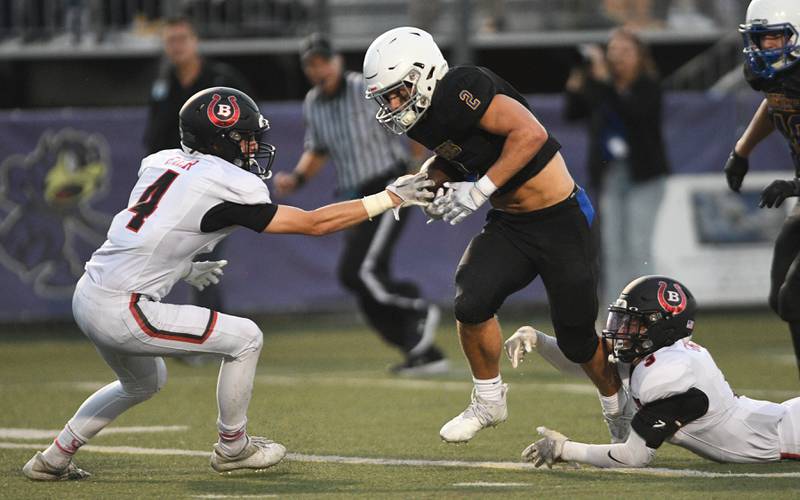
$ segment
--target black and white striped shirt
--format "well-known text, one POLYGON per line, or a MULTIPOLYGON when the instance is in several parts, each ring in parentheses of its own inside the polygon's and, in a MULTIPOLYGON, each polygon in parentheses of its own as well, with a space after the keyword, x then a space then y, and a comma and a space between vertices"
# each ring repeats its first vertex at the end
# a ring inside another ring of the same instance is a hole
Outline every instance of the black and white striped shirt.
POLYGON ((303 110, 306 127, 304 143, 305 150, 329 155, 337 168, 337 190, 340 194, 353 193, 370 181, 387 175, 408 157, 405 140, 389 132, 376 121, 377 105, 365 98, 365 84, 361 73, 345 72, 344 76, 345 84, 335 96, 327 97, 316 86, 308 92, 304 101, 303 110))

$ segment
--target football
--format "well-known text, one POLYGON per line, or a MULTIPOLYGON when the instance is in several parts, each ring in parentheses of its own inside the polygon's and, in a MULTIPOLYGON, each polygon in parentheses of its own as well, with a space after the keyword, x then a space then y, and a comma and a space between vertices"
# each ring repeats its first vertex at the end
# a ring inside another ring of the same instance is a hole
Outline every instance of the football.
POLYGON ((435 185, 430 189, 435 192, 446 182, 451 181, 459 181, 464 180, 463 175, 447 160, 435 154, 424 162, 420 169, 427 171, 428 178, 434 181, 435 185))

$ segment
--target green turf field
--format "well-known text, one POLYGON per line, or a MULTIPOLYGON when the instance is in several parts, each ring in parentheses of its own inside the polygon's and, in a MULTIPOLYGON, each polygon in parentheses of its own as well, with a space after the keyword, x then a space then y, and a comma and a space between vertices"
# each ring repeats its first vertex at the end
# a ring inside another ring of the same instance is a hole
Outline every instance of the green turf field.
MULTIPOLYGON (((450 376, 424 379, 397 379, 386 375, 385 367, 400 358, 363 327, 300 317, 289 320, 260 322, 266 337, 250 412, 249 431, 281 441, 293 455, 267 472, 219 476, 208 467, 208 453, 216 436, 215 366, 193 368, 168 360, 169 379, 163 392, 124 415, 111 427, 184 426, 170 432, 101 434, 78 455, 77 462, 94 476, 80 483, 45 484, 28 482, 19 471, 36 447, 43 448, 50 439, 0 436, 0 498, 271 498, 275 497, 390 498, 569 498, 580 497, 729 498, 733 497, 796 498, 800 495, 800 462, 742 466, 709 463, 669 444, 662 447, 653 466, 665 469, 660 474, 607 472, 586 467, 528 471, 518 467, 519 452, 533 439, 536 425, 547 425, 581 441, 608 442, 594 390, 584 380, 562 377, 535 355, 516 372, 503 360, 504 378, 509 384, 509 421, 497 428, 483 431, 468 445, 446 445, 438 439, 438 428, 464 408, 469 398, 470 379, 451 324, 442 325, 439 336, 454 365, 450 376), (346 463, 340 457, 431 461, 383 465, 377 460, 346 463), (163 455, 122 453, 120 446, 168 450, 163 455), (731 473, 737 476, 706 477, 684 471, 731 473), (503 462, 474 467, 457 462, 503 462)), ((112 375, 88 342, 68 331, 59 336, 49 335, 0 335, 0 428, 59 429, 93 388, 112 380, 112 375)), ((700 316, 695 340, 710 349, 736 391, 751 397, 781 401, 800 394, 788 333, 782 324, 767 313, 711 313, 700 316)), ((508 336, 523 319, 503 322, 508 336)), ((549 323, 539 318, 538 327, 549 332, 549 323)))

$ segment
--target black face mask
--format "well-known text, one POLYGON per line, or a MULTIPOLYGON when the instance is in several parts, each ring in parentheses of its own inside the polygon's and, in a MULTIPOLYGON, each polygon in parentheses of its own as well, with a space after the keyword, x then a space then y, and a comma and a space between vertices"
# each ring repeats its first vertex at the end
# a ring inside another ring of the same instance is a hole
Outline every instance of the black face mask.
POLYGON ((228 133, 228 138, 235 143, 238 153, 237 157, 232 162, 234 164, 258 176, 263 180, 267 180, 272 176, 271 167, 274 161, 276 150, 275 146, 263 140, 266 131, 270 127, 266 127, 256 132, 243 132, 235 130, 228 133), (241 150, 240 143, 243 139, 247 141, 248 148, 244 151, 241 150), (256 151, 249 151, 249 145, 254 142, 258 145, 256 151))

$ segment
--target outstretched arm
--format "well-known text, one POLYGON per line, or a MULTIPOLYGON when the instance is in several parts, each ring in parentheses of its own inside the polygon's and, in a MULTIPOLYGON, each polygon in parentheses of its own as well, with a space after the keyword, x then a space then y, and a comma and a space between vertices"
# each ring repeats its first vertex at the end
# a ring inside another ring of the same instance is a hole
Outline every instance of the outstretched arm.
POLYGON ((385 190, 379 193, 356 200, 332 204, 310 211, 303 210, 295 207, 279 205, 274 216, 262 232, 269 233, 288 233, 312 235, 316 236, 329 234, 352 226, 381 214, 390 209, 410 205, 426 205, 434 195, 427 189, 433 185, 433 181, 428 180, 424 172, 418 174, 404 176, 398 179, 385 190))
MULTIPOLYGON (((364 221, 368 218, 368 213, 362 200, 353 200, 328 205, 309 211, 286 205, 279 205, 276 213, 269 225, 265 228, 264 233, 285 233, 302 234, 318 236, 329 234, 352 226, 364 221)), ((388 199, 384 211, 400 204, 400 199, 385 192, 388 199)))
POLYGON ((525 354, 534 350, 552 366, 563 374, 586 378, 587 376, 581 365, 568 360, 559 347, 556 338, 548 335, 529 326, 522 326, 504 344, 505 351, 513 367, 516 368, 523 360, 525 354))
POLYGON ((538 467, 542 465, 550 466, 558 461, 573 461, 601 467, 643 467, 649 464, 655 455, 656 449, 686 424, 701 417, 707 412, 709 403, 707 396, 697 388, 691 387, 688 391, 645 404, 635 415, 631 423, 632 430, 626 442, 607 445, 594 445, 570 441, 567 437, 556 431, 542 427, 536 428, 542 438, 528 446, 522 453, 522 458, 538 467))
POLYGON ((587 444, 571 441, 561 433, 544 427, 538 427, 537 432, 543 437, 527 447, 522 453, 522 460, 531 462, 537 467, 547 465, 549 469, 556 462, 575 462, 587 464, 602 468, 625 467, 645 467, 652 461, 656 450, 648 447, 646 441, 635 432, 631 432, 626 442, 607 445, 597 445, 587 444))
POLYGON ((571 461, 588 464, 603 468, 626 467, 646 467, 655 456, 657 450, 647 447, 645 440, 634 431, 630 433, 628 440, 624 443, 600 445, 588 444, 570 441, 565 441, 561 458, 565 461, 571 461))

